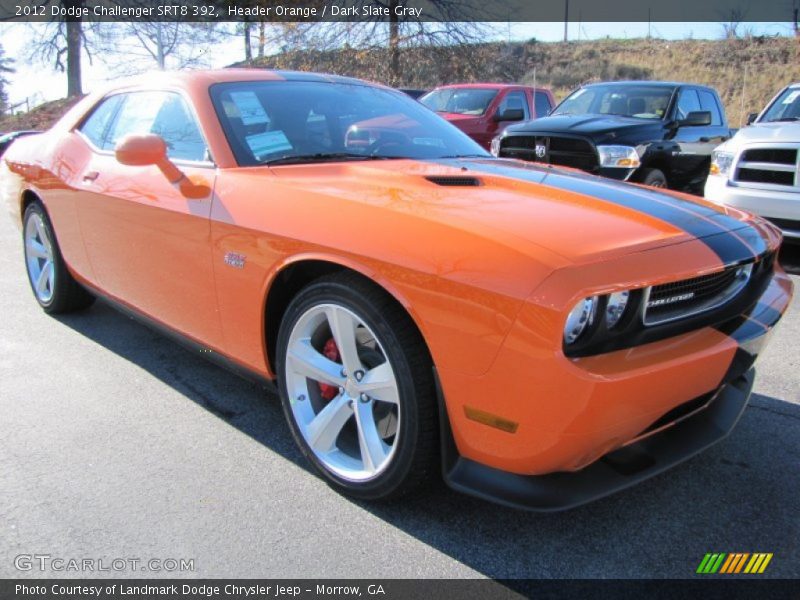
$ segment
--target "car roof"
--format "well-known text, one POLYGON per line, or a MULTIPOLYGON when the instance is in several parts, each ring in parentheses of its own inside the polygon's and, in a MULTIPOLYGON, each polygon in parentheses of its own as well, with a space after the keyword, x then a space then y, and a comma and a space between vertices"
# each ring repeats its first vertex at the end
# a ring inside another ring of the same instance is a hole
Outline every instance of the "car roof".
POLYGON ((203 86, 210 86, 217 83, 229 83, 249 81, 297 81, 331 83, 342 83, 378 87, 387 87, 380 84, 366 81, 360 79, 330 74, 297 71, 250 68, 226 68, 224 69, 202 70, 164 71, 152 72, 110 83, 107 87, 108 91, 137 86, 155 86, 169 84, 185 87, 198 85, 203 86))
POLYGON ((546 91, 546 88, 530 86, 530 85, 507 83, 471 82, 473 83, 461 83, 438 86, 434 89, 470 88, 479 89, 500 89, 517 88, 534 89, 538 91, 546 91))
POLYGON ((603 85, 616 85, 625 86, 646 85, 662 87, 679 87, 688 86, 709 89, 713 89, 708 86, 700 84, 687 82, 667 81, 639 80, 626 80, 622 81, 610 81, 594 82, 585 84, 580 87, 591 87, 603 85))

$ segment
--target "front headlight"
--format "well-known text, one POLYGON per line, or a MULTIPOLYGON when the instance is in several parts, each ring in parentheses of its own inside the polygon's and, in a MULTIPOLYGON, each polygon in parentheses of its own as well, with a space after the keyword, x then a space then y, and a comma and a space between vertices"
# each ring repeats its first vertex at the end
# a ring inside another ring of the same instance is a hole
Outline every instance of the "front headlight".
POLYGON ((720 175, 724 176, 728 174, 734 158, 733 153, 722 151, 713 151, 711 158, 710 175, 720 175))
POLYGON ((637 168, 642 164, 636 148, 628 146, 608 145, 602 145, 597 147, 599 157, 600 167, 611 168, 626 168, 630 169, 637 168))
POLYGON ((490 151, 493 156, 499 157, 500 145, 500 136, 495 136, 491 141, 490 147, 490 151))
POLYGON ((630 291, 624 290, 626 291, 617 292, 610 294, 607 301, 605 313, 606 313, 606 325, 608 329, 613 328, 620 320, 624 313, 627 306, 630 295, 630 291))
POLYGON ((567 318, 564 330, 564 340, 566 344, 571 344, 577 340, 587 327, 593 323, 596 310, 598 297, 592 296, 581 300, 576 304, 570 312, 567 318))

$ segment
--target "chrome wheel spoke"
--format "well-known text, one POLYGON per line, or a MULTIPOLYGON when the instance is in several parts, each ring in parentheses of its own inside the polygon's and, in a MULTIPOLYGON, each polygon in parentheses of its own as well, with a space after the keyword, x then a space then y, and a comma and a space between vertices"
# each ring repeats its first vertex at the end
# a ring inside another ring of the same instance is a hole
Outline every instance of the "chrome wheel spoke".
POLYGON ((35 281, 35 286, 37 293, 41 296, 45 296, 48 290, 47 284, 50 280, 51 276, 52 263, 48 260, 43 266, 40 271, 36 283, 35 281))
POLYGON ((50 257, 49 253, 46 247, 38 241, 34 239, 29 239, 26 244, 27 253, 29 257, 32 257, 44 259, 49 259, 50 257))
POLYGON ((368 371, 359 385, 360 391, 377 400, 394 404, 399 404, 399 398, 397 384, 390 363, 387 361, 368 371))
POLYGON ((358 355, 356 341, 356 330, 357 324, 350 312, 335 306, 328 306, 325 312, 330 329, 339 351, 342 362, 347 374, 352 374, 361 368, 361 363, 358 355))
POLYGON ((346 380, 340 375, 341 367, 318 352, 311 344, 310 339, 299 340, 290 350, 287 359, 293 369, 297 372, 312 380, 336 386, 342 386, 346 380))
POLYGON ((373 403, 368 403, 356 402, 357 406, 355 412, 358 435, 359 446, 364 469, 369 473, 375 473, 378 469, 385 461, 390 448, 382 441, 376 425, 373 413, 373 403))
POLYGON ((343 427, 353 414, 352 401, 341 394, 329 402, 309 423, 306 430, 308 443, 316 452, 325 453, 333 451, 337 439, 343 427))

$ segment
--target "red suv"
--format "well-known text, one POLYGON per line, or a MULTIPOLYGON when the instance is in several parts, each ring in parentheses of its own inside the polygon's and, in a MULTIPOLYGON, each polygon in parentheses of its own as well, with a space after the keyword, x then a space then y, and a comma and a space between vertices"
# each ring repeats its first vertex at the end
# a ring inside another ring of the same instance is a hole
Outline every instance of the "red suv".
POLYGON ((490 149, 491 140, 510 123, 546 116, 555 104, 553 94, 549 89, 511 84, 489 83, 471 83, 442 86, 436 88, 420 98, 420 102, 458 127, 485 148, 490 149))

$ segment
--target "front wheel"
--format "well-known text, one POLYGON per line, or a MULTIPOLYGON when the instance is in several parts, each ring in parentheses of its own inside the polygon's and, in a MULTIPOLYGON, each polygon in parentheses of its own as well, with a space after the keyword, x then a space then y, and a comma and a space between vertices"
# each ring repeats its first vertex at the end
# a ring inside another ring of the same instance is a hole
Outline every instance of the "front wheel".
POLYGON ((647 186, 658 188, 667 188, 668 184, 666 176, 661 170, 652 168, 643 169, 638 178, 639 182, 647 186))
POLYGON ((339 274, 319 279, 306 287, 290 303, 279 331, 276 360, 282 404, 294 437, 301 450, 323 477, 338 490, 361 499, 382 499, 399 496, 414 488, 436 470, 437 444, 437 414, 431 360, 424 344, 411 319, 384 291, 356 275, 339 274))
POLYGON ((63 259, 50 221, 42 205, 38 201, 32 203, 26 208, 23 219, 23 238, 26 269, 31 288, 37 301, 44 311, 51 314, 61 313, 86 308, 94 302, 94 297, 85 290, 70 274, 63 259))

